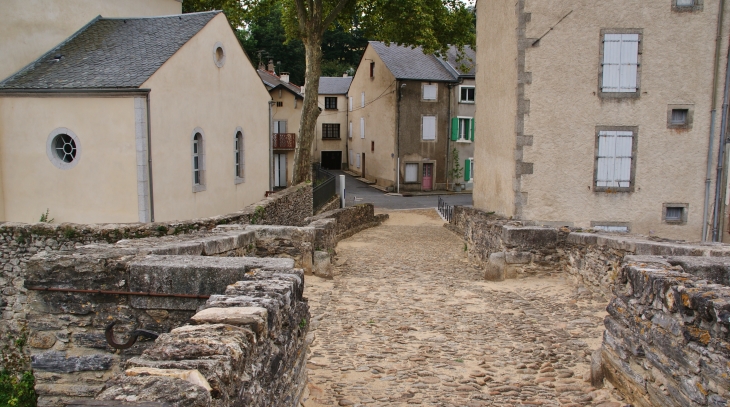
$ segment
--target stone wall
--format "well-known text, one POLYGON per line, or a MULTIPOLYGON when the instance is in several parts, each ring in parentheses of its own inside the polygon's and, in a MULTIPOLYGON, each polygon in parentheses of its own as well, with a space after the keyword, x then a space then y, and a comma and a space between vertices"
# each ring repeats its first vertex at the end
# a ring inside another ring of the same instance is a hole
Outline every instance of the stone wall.
POLYGON ((690 257, 669 257, 627 256, 617 275, 613 298, 608 307, 609 316, 605 320, 606 329, 601 354, 603 369, 607 379, 613 384, 637 406, 728 406, 730 398, 730 345, 728 332, 730 328, 730 267, 725 259, 690 257))
POLYGON ((623 257, 629 255, 701 256, 706 257, 730 257, 730 247, 722 244, 697 244, 624 234, 613 234, 563 227, 559 228, 531 226, 523 222, 500 218, 473 208, 454 206, 454 220, 447 226, 464 238, 468 246, 468 254, 471 261, 482 266, 485 271, 485 279, 498 281, 508 279, 542 274, 567 273, 594 292, 610 298, 623 257))
POLYGON ((221 225, 238 224, 256 224, 300 226, 305 224, 305 218, 312 216, 312 185, 301 184, 276 193, 235 213, 209 218, 189 220, 190 221, 125 224, 100 224, 90 225, 38 223, 34 224, 26 224, 5 222, 0 225, 0 267, 2 271, 0 278, 0 308, 2 315, 0 322, 0 338, 6 338, 9 332, 19 332, 26 319, 27 289, 24 288, 24 273, 28 260, 34 255, 40 252, 74 252, 78 246, 91 244, 114 243, 124 240, 154 237, 173 237, 190 234, 208 232, 221 225))

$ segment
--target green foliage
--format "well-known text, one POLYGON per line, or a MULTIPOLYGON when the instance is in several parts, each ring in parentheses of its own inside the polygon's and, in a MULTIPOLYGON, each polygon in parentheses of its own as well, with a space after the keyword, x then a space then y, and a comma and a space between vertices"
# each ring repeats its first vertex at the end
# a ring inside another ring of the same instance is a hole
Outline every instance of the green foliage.
POLYGON ((460 160, 459 153, 455 147, 452 152, 452 168, 450 171, 450 173, 454 183, 460 184, 463 176, 464 167, 460 166, 460 160))
POLYGON ((63 232, 64 237, 68 239, 72 239, 77 236, 77 233, 75 229, 71 227, 68 227, 64 229, 63 232))
POLYGON ((245 24, 246 11, 242 6, 240 0, 184 0, 182 6, 183 13, 199 12, 206 11, 221 10, 226 16, 231 26, 237 34, 242 31, 245 24))
POLYGON ((299 328, 302 329, 304 329, 307 325, 307 320, 304 318, 303 317, 299 324, 299 328))
POLYGON ((18 338, 10 336, 8 345, 7 343, 0 352, 0 364, 2 367, 0 371, 0 406, 6 406, 29 407, 36 406, 37 396, 34 390, 35 379, 30 368, 30 360, 24 351, 27 340, 27 335, 24 330, 18 338))
POLYGON ((250 223, 255 225, 256 224, 261 220, 262 220, 265 214, 265 208, 262 206, 257 206, 252 216, 251 215, 250 223))
POLYGON ((47 208, 46 212, 41 215, 39 222, 48 223, 52 223, 54 220, 54 218, 50 218, 49 215, 49 209, 47 208))
POLYGON ((168 230, 169 230, 168 227, 167 227, 163 225, 159 225, 156 229, 159 234, 163 235, 167 234, 168 230))

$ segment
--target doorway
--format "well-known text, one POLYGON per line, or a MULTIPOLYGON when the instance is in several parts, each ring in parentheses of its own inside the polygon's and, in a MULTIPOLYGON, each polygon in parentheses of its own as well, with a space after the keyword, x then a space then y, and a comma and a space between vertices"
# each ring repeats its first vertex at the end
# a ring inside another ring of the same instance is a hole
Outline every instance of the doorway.
POLYGON ((427 191, 431 191, 433 188, 433 169, 434 163, 424 163, 423 165, 422 188, 422 190, 427 191))
POLYGON ((361 163, 362 161, 362 166, 361 168, 362 172, 361 177, 364 178, 365 178, 366 171, 365 170, 365 154, 363 151, 362 156, 362 158, 361 163))
POLYGON ((321 166, 323 169, 334 170, 338 170, 342 169, 342 151, 321 151, 321 166))
POLYGON ((274 188, 282 188, 287 186, 287 165, 286 154, 274 154, 274 188))

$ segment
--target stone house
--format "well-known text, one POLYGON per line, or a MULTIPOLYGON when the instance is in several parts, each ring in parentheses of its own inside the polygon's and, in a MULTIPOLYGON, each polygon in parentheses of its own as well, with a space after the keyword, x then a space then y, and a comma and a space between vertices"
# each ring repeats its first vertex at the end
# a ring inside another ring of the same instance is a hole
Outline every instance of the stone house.
POLYGON ((477 6, 477 76, 476 114, 480 127, 476 130, 474 206, 480 209, 542 225, 564 225, 692 240, 709 239, 715 222, 719 233, 727 234, 725 209, 719 207, 718 216, 713 217, 714 202, 725 203, 725 182, 721 173, 718 189, 716 173, 718 150, 727 125, 721 110, 727 63, 730 22, 727 4, 707 0, 591 1, 578 3, 562 0, 543 2, 480 1, 477 6))
MULTIPOLYGON (((459 64, 456 60, 457 50, 453 49, 443 58, 424 54, 420 48, 412 48, 371 41, 366 48, 349 90, 350 106, 348 128, 353 127, 349 135, 348 161, 350 170, 358 173, 385 189, 400 191, 424 191, 447 188, 454 182, 450 175, 452 167, 452 151, 456 147, 461 161, 471 169, 474 134, 474 75, 473 68, 474 52, 470 48, 465 49, 466 58, 459 64)), ((470 181, 471 173, 465 172, 457 182, 464 183, 470 181)))
POLYGON ((268 90, 272 101, 272 112, 273 128, 272 133, 273 165, 273 185, 275 189, 284 188, 290 185, 293 176, 294 154, 296 143, 299 137, 302 108, 304 96, 300 87, 289 82, 289 73, 283 73, 278 76, 275 72, 273 61, 270 61, 266 70, 263 65, 259 66, 258 75, 268 90))
POLYGON ((347 164, 348 136, 352 130, 349 126, 349 104, 348 91, 353 78, 346 76, 341 77, 320 77, 318 100, 318 104, 321 111, 317 121, 317 133, 314 141, 312 155, 312 162, 320 162, 324 169, 344 169, 347 164))
MULTIPOLYGON (((262 198, 268 188, 268 95, 223 13, 208 12, 150 17, 93 18, 68 35, 69 24, 59 31, 40 26, 40 32, 50 31, 54 37, 42 43, 53 44, 42 55, 0 83, 0 220, 34 222, 48 209, 56 222, 96 223, 146 222, 196 218, 233 212, 262 198), (58 40, 59 32, 70 37, 58 40)), ((77 1, 69 2, 21 2, 8 13, 22 19, 34 3, 33 13, 48 17, 51 27, 70 10, 115 8, 104 2, 77 1)), ((124 15, 136 5, 152 14, 180 11, 180 2, 154 0, 147 2, 132 1, 116 15, 124 15)), ((18 36, 0 39, 4 50, 16 50, 16 44, 6 44, 18 36)), ((37 51, 18 53, 20 59, 36 58, 37 51)), ((5 72, 18 68, 3 61, 5 72)), ((32 39, 35 27, 26 27, 32 39)))

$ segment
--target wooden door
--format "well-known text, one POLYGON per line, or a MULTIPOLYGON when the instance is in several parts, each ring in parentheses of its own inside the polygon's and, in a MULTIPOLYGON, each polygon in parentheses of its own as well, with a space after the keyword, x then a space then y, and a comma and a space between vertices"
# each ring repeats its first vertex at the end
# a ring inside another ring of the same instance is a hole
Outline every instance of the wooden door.
POLYGON ((422 190, 429 191, 433 189, 433 163, 423 163, 422 190))

